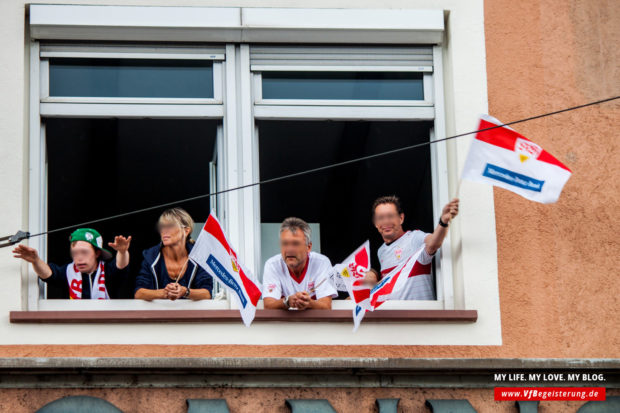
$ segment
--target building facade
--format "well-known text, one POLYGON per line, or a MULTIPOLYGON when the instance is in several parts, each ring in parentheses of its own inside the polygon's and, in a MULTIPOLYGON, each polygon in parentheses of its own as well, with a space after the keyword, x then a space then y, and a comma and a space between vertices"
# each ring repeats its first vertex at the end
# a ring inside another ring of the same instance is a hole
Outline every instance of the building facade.
POLYGON ((314 248, 337 263, 368 238, 374 251, 381 242, 369 218, 373 198, 396 193, 404 202, 407 228, 431 231, 447 201, 458 194, 461 210, 433 264, 436 300, 390 302, 367 316, 358 332, 351 332, 351 302, 335 300, 332 311, 301 313, 259 309, 251 328, 244 327, 233 302, 226 298, 197 302, 144 302, 131 299, 131 286, 120 299, 107 301, 65 300, 38 280, 31 267, 11 256, 11 248, 0 248, 0 270, 7 286, 2 291, 0 405, 3 411, 67 411, 72 408, 116 409, 127 412, 244 411, 495 411, 613 411, 620 396, 617 269, 618 144, 614 134, 620 112, 618 99, 511 125, 564 162, 574 172, 557 204, 535 204, 504 190, 459 180, 472 135, 442 140, 476 130, 480 113, 512 122, 620 95, 619 53, 620 9, 616 2, 403 1, 327 2, 110 1, 36 2, 9 0, 0 3, 3 39, 0 54, 0 118, 1 236, 23 229, 35 235, 27 241, 51 262, 69 261, 67 237, 73 225, 112 216, 94 224, 107 240, 118 234, 132 235, 132 270, 141 261, 141 250, 158 242, 153 227, 163 207, 126 216, 121 214, 163 204, 183 205, 199 224, 214 210, 243 261, 259 278, 265 260, 277 252, 277 224, 293 214, 311 222, 314 248), (539 404, 494 400, 495 386, 605 387, 607 402, 542 400, 539 404), (395 150, 399 152, 323 170, 314 169, 395 150))

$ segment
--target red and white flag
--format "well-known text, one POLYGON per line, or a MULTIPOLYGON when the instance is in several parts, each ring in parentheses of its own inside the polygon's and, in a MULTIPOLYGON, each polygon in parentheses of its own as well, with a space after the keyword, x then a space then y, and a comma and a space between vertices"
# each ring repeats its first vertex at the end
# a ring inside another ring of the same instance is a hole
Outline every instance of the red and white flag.
MULTIPOLYGON (((355 301, 356 307, 365 301, 369 300, 371 288, 364 283, 364 278, 366 273, 370 268, 370 252, 369 241, 367 241, 341 263, 334 266, 335 271, 344 283, 351 299, 355 301)), ((354 331, 356 331, 363 317, 354 307, 353 313, 354 325, 354 331)))
POLYGON ((257 304, 261 296, 262 287, 260 283, 239 261, 236 253, 227 239, 219 222, 213 213, 211 212, 190 254, 191 259, 215 277, 219 282, 225 286, 228 292, 235 300, 240 310, 241 316, 245 325, 249 326, 254 318, 257 304))
POLYGON ((399 297, 402 290, 406 285, 408 278, 425 246, 423 245, 413 254, 406 260, 384 276, 378 284, 370 290, 368 298, 361 301, 356 306, 353 314, 355 326, 353 331, 356 331, 364 316, 366 311, 373 311, 385 302, 394 297, 399 297))
MULTIPOLYGON (((571 176, 571 171, 562 163, 535 143, 506 126, 477 133, 470 148, 463 172, 462 178, 474 181, 482 182, 501 187, 516 193, 530 200, 542 203, 553 203, 557 201, 565 184, 571 176)), ((500 121, 485 114, 480 121, 479 130, 501 125, 500 121)))

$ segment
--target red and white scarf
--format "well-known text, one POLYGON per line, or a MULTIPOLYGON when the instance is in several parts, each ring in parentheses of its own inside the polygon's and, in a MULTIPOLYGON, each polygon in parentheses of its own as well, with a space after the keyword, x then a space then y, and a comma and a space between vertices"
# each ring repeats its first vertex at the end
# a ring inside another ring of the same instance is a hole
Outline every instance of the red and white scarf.
MULTIPOLYGON (((69 291, 70 299, 82 299, 82 275, 78 270, 74 262, 70 264, 67 266, 66 275, 69 287, 69 291)), ((103 261, 99 261, 97 270, 94 281, 91 287, 91 299, 110 299, 105 285, 105 274, 103 261)), ((88 275, 89 279, 90 275, 88 275)))

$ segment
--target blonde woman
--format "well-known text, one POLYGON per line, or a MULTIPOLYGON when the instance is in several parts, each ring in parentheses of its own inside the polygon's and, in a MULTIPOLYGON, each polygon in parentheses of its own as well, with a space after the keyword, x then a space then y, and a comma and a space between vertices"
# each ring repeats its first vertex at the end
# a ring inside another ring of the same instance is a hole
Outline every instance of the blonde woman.
POLYGON ((205 270, 189 259, 189 253, 193 246, 193 242, 190 238, 194 223, 190 215, 184 210, 180 208, 173 208, 163 212, 158 221, 158 229, 161 239, 161 243, 143 252, 144 259, 139 273, 136 279, 135 298, 147 300, 162 299, 188 299, 197 300, 210 299, 213 285, 213 279, 205 270))

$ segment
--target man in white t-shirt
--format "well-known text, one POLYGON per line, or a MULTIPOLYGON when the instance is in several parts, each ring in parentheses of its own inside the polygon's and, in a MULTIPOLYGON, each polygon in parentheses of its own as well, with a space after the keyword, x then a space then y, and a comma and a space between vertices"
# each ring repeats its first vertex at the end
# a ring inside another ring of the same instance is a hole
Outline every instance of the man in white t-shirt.
POLYGON ((311 229, 306 222, 298 218, 291 217, 284 220, 280 229, 280 239, 281 253, 266 261, 263 276, 263 291, 264 309, 331 309, 332 298, 338 295, 331 281, 332 266, 330 260, 325 256, 311 251, 311 229))
POLYGON ((381 274, 385 275, 423 247, 425 247, 409 275, 406 285, 398 296, 391 299, 410 300, 435 300, 433 277, 431 273, 431 264, 433 256, 442 244, 447 232, 450 221, 458 214, 459 200, 455 198, 444 207, 438 224, 433 233, 428 233, 418 230, 405 232, 402 226, 404 219, 404 214, 401 207, 399 198, 395 196, 387 196, 376 199, 373 205, 373 222, 385 242, 378 250, 378 255, 381 267, 381 274))

